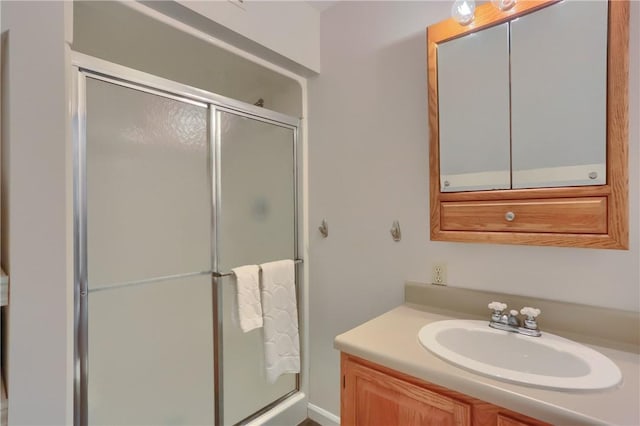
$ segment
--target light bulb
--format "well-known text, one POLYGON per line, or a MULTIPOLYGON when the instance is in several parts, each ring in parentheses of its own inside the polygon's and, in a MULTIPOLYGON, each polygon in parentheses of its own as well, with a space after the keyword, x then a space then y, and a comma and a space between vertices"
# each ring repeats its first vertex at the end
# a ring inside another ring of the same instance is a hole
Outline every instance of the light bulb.
POLYGON ((456 21, 462 25, 466 25, 473 21, 474 17, 475 7, 475 0, 456 0, 455 1, 452 7, 452 16, 456 21))
POLYGON ((493 5, 498 9, 504 11, 508 10, 515 5, 516 1, 517 0, 491 0, 493 5))

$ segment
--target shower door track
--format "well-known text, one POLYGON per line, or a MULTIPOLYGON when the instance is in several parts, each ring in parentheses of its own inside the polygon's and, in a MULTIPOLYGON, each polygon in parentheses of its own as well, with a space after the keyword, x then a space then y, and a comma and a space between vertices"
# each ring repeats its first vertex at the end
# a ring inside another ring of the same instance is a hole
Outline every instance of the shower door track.
MULTIPOLYGON (((215 425, 221 425, 223 417, 222 398, 222 320, 220 312, 222 302, 220 280, 229 274, 218 272, 218 256, 217 235, 220 200, 219 163, 220 159, 215 116, 218 111, 227 112, 293 130, 294 200, 294 257, 296 264, 303 263, 299 256, 298 231, 298 136, 300 119, 140 71, 77 52, 71 51, 72 70, 72 96, 74 177, 73 188, 74 205, 73 212, 74 236, 74 426, 88 425, 88 374, 87 370, 88 356, 88 320, 87 299, 89 293, 106 290, 154 283, 171 279, 205 275, 212 275, 214 328, 214 403, 215 425), (112 284, 89 290, 87 272, 87 245, 86 224, 87 216, 86 191, 86 81, 88 77, 125 87, 208 108, 210 126, 208 134, 212 187, 212 271, 193 272, 112 284)), ((262 415, 300 390, 300 374, 296 374, 295 389, 284 395, 237 423, 244 424, 262 415)), ((295 267, 295 282, 298 287, 300 273, 295 267)))

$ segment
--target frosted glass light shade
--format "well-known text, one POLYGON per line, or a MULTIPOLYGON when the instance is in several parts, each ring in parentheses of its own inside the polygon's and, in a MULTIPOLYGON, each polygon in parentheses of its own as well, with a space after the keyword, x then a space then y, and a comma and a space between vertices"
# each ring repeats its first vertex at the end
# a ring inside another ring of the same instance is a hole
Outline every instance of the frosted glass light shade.
POLYGON ((516 2, 516 0, 491 0, 494 7, 495 7, 500 10, 504 11, 508 10, 514 6, 516 2))
POLYGON ((452 16, 456 21, 462 25, 466 25, 473 21, 474 17, 475 9, 475 0, 456 0, 452 7, 452 16))

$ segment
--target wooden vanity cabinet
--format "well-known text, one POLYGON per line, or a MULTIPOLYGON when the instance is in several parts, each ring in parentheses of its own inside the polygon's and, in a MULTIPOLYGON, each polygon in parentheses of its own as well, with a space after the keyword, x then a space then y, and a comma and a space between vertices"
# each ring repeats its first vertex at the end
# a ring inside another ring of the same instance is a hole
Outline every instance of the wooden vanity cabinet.
POLYGON ((425 425, 486 426, 490 425, 505 426, 539 426, 548 424, 511 411, 433 384, 342 352, 341 357, 341 425, 346 426, 412 426, 425 425))

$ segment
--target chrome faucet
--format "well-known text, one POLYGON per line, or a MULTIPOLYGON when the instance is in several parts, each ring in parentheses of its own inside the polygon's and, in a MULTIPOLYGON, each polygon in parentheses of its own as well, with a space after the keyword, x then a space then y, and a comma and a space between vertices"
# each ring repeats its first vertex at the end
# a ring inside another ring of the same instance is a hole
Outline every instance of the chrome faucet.
POLYGON ((493 310, 489 324, 490 327, 505 331, 514 332, 528 336, 539 337, 541 334, 536 321, 536 317, 541 313, 540 309, 529 307, 525 307, 520 310, 520 314, 526 316, 523 322, 519 319, 517 310, 510 310, 508 314, 506 313, 507 305, 496 301, 489 303, 488 308, 493 310))

